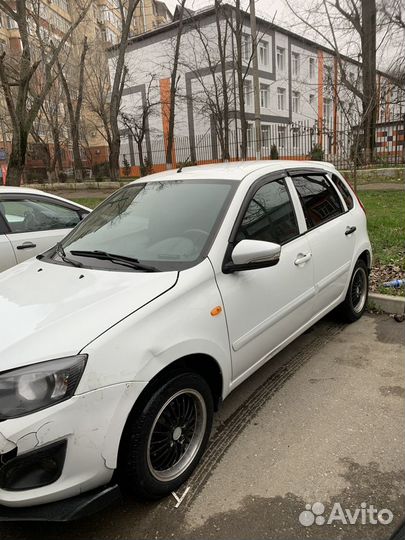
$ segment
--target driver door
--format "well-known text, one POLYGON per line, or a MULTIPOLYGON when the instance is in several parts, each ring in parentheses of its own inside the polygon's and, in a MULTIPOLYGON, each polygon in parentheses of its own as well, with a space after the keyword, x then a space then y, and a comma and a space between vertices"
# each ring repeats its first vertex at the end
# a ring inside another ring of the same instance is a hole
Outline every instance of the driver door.
POLYGON ((231 247, 243 239, 262 240, 276 243, 282 245, 280 260, 276 265, 266 268, 244 270, 231 273, 219 273, 217 280, 223 299, 228 326, 232 358, 233 386, 238 384, 255 370, 271 356, 314 315, 313 298, 314 294, 313 265, 310 248, 305 235, 301 236, 286 177, 269 180, 262 180, 251 189, 242 207, 230 239, 231 247))
POLYGON ((40 198, 16 195, 18 196, 7 196, 0 198, 0 212, 8 228, 7 237, 12 246, 17 263, 20 263, 49 249, 64 237, 82 218, 76 210, 40 198))

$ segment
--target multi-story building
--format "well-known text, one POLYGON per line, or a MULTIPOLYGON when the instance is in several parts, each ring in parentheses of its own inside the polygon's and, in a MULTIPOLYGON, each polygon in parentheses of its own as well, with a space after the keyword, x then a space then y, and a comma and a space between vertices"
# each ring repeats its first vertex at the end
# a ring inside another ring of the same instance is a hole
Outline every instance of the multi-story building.
MULTIPOLYGON (((97 63, 93 70, 86 70, 86 77, 91 77, 93 72, 95 78, 101 72, 105 73, 108 82, 108 64, 106 52, 107 47, 119 43, 121 34, 121 24, 118 0, 93 0, 84 20, 77 28, 66 45, 67 68, 73 75, 69 82, 74 96, 75 76, 78 68, 84 36, 86 36, 90 47, 87 56, 88 62, 93 54, 93 62, 97 63)), ((41 30, 56 41, 66 33, 77 16, 77 0, 42 0, 39 6, 39 11, 41 30)), ((100 119, 90 110, 85 100, 82 111, 83 151, 83 162, 86 167, 108 161, 108 149, 100 119)), ((132 35, 154 28, 171 20, 171 15, 163 2, 156 0, 141 0, 132 22, 132 35)), ((27 160, 28 169, 33 167, 44 168, 43 145, 38 143, 38 138, 52 146, 51 127, 47 124, 46 115, 39 114, 30 138, 27 160)), ((18 56, 21 49, 19 30, 14 20, 0 10, 0 52, 18 56)), ((0 88, 0 165, 5 164, 10 146, 12 133, 4 97, 0 88)), ((60 141, 63 167, 68 169, 73 166, 67 122, 61 121, 60 141)), ((61 117, 66 115, 64 108, 63 91, 52 88, 48 100, 54 100, 61 117)), ((32 36, 33 46, 35 48, 35 35, 32 36)), ((59 85, 57 80, 54 86, 59 85)), ((107 99, 108 89, 105 93, 107 99)))
POLYGON ((159 0, 141 0, 135 10, 134 34, 141 34, 147 32, 172 21, 172 15, 165 3, 159 0))
MULTIPOLYGON (((361 115, 361 103, 344 83, 341 73, 343 68, 347 80, 361 88, 361 65, 345 57, 341 68, 333 51, 265 20, 257 17, 259 41, 257 51, 259 70, 262 157, 269 157, 273 144, 281 157, 308 156, 315 144, 321 145, 327 159, 334 160, 334 155, 346 153, 348 160, 361 115)), ((178 72, 175 131, 175 157, 178 162, 187 159, 198 162, 221 159, 221 151, 217 117, 223 101, 217 33, 216 13, 213 7, 186 16, 181 44, 178 72)), ((174 44, 178 29, 178 19, 173 22, 130 40, 126 61, 134 78, 126 87, 123 100, 123 110, 133 113, 145 103, 147 93, 151 94, 148 101, 161 102, 150 116, 144 144, 146 154, 154 164, 165 164, 164 148, 167 143, 171 66, 173 62, 174 44)), ((240 157, 240 102, 237 87, 236 34, 228 29, 228 37, 224 51, 228 99, 230 112, 230 158, 240 157)), ((248 156, 254 157, 254 90, 252 66, 252 45, 249 14, 243 12, 242 61, 244 80, 243 98, 248 124, 248 156)), ((402 121, 405 108, 404 89, 396 87, 387 75, 378 72, 378 120, 385 123, 402 121)), ((136 146, 129 133, 123 129, 122 157, 133 166, 138 166, 136 146)), ((377 148, 383 148, 385 141, 378 138, 383 132, 393 145, 403 146, 403 128, 381 129, 377 132, 377 148)), ((223 38, 228 24, 235 20, 234 8, 226 5, 226 15, 219 20, 223 38)), ((113 66, 115 51, 110 49, 111 70, 113 66)))

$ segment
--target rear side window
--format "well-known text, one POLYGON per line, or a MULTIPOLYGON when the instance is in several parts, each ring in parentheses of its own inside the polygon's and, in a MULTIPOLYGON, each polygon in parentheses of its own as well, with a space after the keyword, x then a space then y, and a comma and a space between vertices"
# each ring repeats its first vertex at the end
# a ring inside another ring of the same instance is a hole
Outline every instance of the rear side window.
POLYGON ((336 191, 325 176, 321 174, 305 174, 292 177, 293 182, 298 193, 303 209, 308 230, 316 227, 334 218, 343 213, 343 208, 339 197, 336 191))
POLYGON ((348 210, 352 209, 354 205, 352 196, 351 195, 349 190, 342 180, 337 176, 332 174, 332 178, 333 182, 339 191, 343 198, 347 206, 348 210))
POLYGON ((14 200, 8 199, 0 201, 0 212, 8 225, 10 229, 11 233, 21 233, 72 228, 80 222, 80 216, 77 211, 60 205, 38 199, 18 199, 14 200))
POLYGON ((253 196, 245 213, 237 233, 236 238, 237 242, 243 239, 249 239, 267 241, 282 244, 299 235, 299 231, 294 210, 284 179, 269 182, 260 188, 259 188, 253 196))

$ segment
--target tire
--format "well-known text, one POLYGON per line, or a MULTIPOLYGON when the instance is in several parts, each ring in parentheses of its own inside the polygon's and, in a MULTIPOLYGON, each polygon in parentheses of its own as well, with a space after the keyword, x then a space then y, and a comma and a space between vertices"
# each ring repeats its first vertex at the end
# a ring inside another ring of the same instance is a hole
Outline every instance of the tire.
POLYGON ((367 267, 363 260, 359 259, 354 268, 350 281, 346 297, 340 308, 340 312, 344 320, 349 323, 354 322, 360 319, 366 309, 368 296, 369 276, 368 268, 367 267))
POLYGON ((117 472, 118 480, 123 489, 141 499, 159 499, 177 490, 180 486, 191 474, 200 460, 208 441, 211 430, 213 417, 213 399, 211 391, 206 381, 196 373, 189 372, 174 375, 148 396, 141 409, 130 415, 125 428, 119 451, 117 472))

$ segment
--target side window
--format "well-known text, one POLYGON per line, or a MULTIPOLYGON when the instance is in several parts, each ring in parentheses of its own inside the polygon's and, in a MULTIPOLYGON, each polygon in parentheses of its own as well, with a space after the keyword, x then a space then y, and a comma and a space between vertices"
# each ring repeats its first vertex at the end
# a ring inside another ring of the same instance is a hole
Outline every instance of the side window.
POLYGON ((40 200, 17 199, 13 200, 2 200, 0 203, 0 211, 8 224, 12 233, 19 233, 60 229, 71 228, 80 222, 80 217, 77 211, 59 205, 40 200))
POLYGON ((330 220, 343 213, 343 207, 336 191, 325 176, 321 174, 306 174, 293 177, 291 177, 298 193, 303 209, 308 229, 316 227, 325 222, 330 220))
POLYGON ((332 175, 332 180, 342 196, 347 206, 348 210, 350 210, 354 207, 353 199, 347 187, 339 177, 335 175, 332 175))
POLYGON ((294 210, 284 179, 281 179, 267 183, 259 189, 252 198, 242 220, 236 236, 236 241, 238 242, 243 239, 249 239, 267 241, 282 244, 299 235, 299 231, 294 210))

